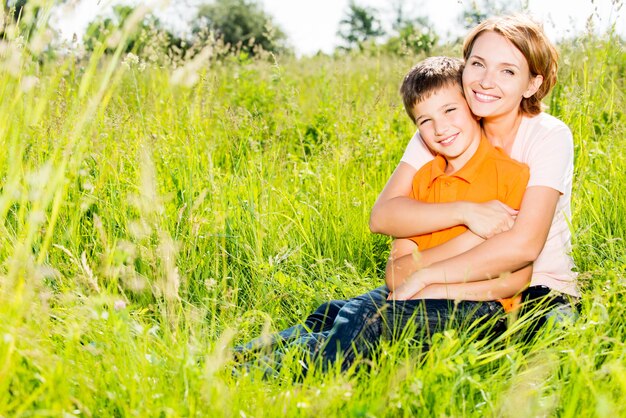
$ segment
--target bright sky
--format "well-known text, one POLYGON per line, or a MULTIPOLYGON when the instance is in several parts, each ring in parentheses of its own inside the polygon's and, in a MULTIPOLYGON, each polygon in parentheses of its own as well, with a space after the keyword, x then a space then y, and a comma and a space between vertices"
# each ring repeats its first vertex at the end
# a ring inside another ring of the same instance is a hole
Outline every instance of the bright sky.
MULTIPOLYGON (((298 55, 313 54, 319 50, 330 53, 340 42, 336 35, 339 22, 345 14, 348 8, 349 0, 258 0, 263 4, 264 10, 274 17, 275 21, 287 34, 298 55)), ((619 8, 612 3, 622 3, 614 0, 525 0, 531 13, 543 22, 548 36, 554 40, 583 31, 590 16, 597 28, 605 28, 614 22, 619 33, 626 36, 626 7, 619 8)), ((405 4, 406 13, 411 16, 426 15, 433 23, 435 31, 441 36, 451 35, 461 36, 466 32, 458 22, 458 16, 473 2, 469 0, 438 0, 434 1, 422 0, 413 1, 407 0, 405 4)), ((75 0, 67 2, 58 15, 58 23, 67 39, 75 32, 81 34, 87 23, 110 6, 111 2, 104 0, 75 0)), ((157 14, 164 20, 178 21, 193 14, 191 5, 202 3, 202 0, 184 0, 182 1, 170 1, 167 6, 157 6, 157 14)), ((395 2, 388 0, 355 0, 358 5, 369 6, 379 11, 380 19, 391 21, 391 5, 395 2)), ((158 5, 164 2, 148 1, 143 3, 158 5)))

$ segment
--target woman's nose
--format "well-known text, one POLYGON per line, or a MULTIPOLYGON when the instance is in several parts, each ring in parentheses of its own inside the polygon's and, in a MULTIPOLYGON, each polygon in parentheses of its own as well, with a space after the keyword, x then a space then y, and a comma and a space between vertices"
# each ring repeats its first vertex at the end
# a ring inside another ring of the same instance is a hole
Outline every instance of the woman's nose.
POLYGON ((483 88, 487 89, 492 88, 494 87, 494 83, 492 75, 490 72, 485 72, 483 75, 482 79, 480 81, 480 86, 483 88))

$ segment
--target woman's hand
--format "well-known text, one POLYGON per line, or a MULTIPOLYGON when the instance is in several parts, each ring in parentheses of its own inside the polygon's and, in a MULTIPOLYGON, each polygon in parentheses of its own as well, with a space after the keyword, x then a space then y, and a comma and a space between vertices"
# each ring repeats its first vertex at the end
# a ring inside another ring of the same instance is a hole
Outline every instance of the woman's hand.
POLYGON ((498 234, 509 230, 513 227, 518 211, 497 200, 492 200, 487 202, 481 203, 464 202, 463 211, 461 215, 465 225, 475 234, 485 239, 490 238, 498 234))
POLYGON ((422 279, 420 275, 420 271, 416 271, 404 283, 389 294, 388 299, 389 301, 396 300, 407 300, 411 299, 428 285, 426 281, 422 279))

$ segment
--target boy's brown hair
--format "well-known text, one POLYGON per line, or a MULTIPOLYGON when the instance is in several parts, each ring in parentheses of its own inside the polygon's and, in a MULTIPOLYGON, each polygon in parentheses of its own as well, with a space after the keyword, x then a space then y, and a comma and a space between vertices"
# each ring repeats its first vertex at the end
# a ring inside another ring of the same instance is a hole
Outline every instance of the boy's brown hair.
POLYGON ((510 42, 522 53, 526 60, 532 77, 539 75, 543 76, 543 82, 535 94, 528 98, 522 98, 520 109, 526 114, 532 116, 542 112, 541 101, 549 92, 556 83, 558 66, 558 53, 553 44, 549 41, 540 25, 533 21, 530 17, 520 14, 513 15, 497 16, 488 19, 479 24, 466 36, 463 47, 463 54, 465 61, 469 58, 475 41, 483 33, 487 31, 494 32, 502 36, 510 42))
POLYGON ((437 56, 424 59, 414 66, 404 78, 400 90, 406 112, 414 123, 416 123, 415 117, 413 113, 414 106, 418 103, 426 99, 436 91, 449 86, 457 86, 463 95, 462 80, 463 61, 457 58, 437 56))

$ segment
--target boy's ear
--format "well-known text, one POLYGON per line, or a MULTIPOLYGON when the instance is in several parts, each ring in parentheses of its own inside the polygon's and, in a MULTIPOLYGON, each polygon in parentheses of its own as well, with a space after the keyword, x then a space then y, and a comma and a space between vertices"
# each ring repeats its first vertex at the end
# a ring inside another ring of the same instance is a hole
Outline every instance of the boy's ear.
POLYGON ((523 93, 523 97, 525 98, 529 98, 535 94, 538 90, 543 82, 543 77, 542 75, 538 75, 536 76, 531 78, 529 82, 528 89, 523 93))

